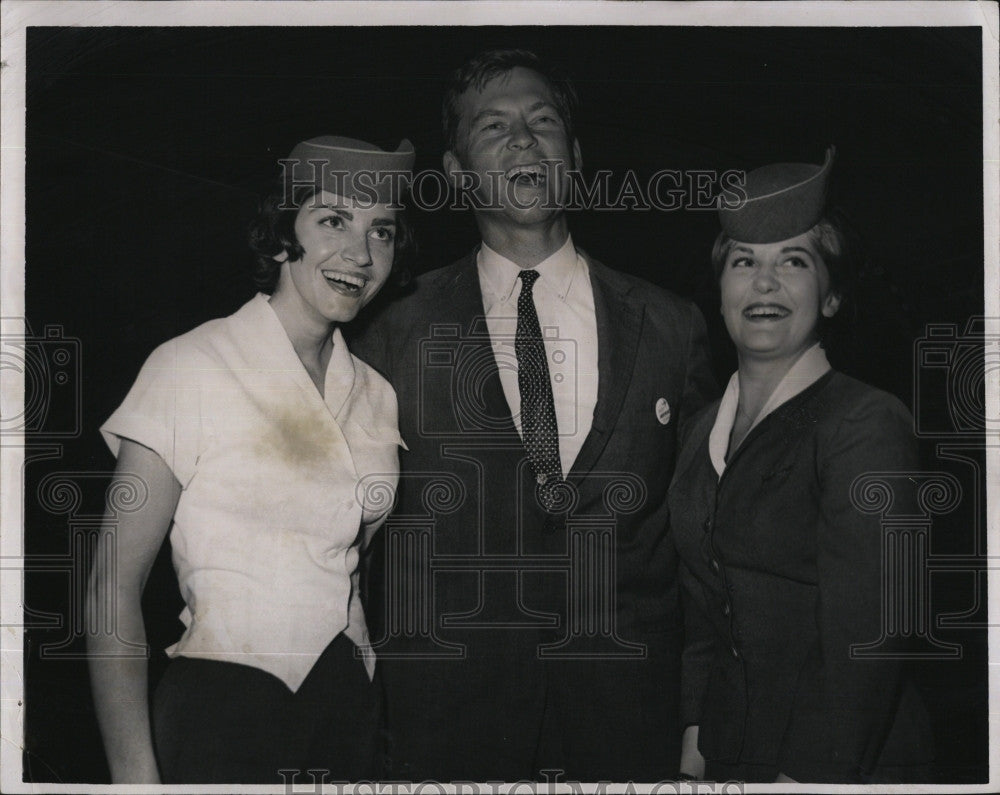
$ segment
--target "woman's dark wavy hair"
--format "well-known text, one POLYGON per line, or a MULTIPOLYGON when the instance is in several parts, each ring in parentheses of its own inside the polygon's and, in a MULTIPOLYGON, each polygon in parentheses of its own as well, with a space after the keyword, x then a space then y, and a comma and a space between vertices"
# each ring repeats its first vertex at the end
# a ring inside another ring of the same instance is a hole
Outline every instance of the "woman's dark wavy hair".
MULTIPOLYGON (((829 274, 831 290, 840 296, 840 306, 833 318, 819 317, 819 336, 824 348, 844 348, 848 343, 857 315, 855 296, 864 255, 860 239, 846 215, 840 209, 833 209, 824 215, 809 232, 829 274)), ((711 259, 717 284, 720 279, 728 256, 736 242, 722 231, 714 242, 711 259)))
POLYGON ((544 78, 550 86, 557 109, 565 127, 568 140, 574 140, 573 112, 577 104, 577 96, 573 85, 561 69, 544 61, 532 51, 516 49, 495 49, 479 53, 464 64, 451 75, 443 102, 443 126, 446 150, 457 153, 458 131, 461 115, 459 104, 462 95, 471 88, 482 90, 487 83, 520 67, 532 70, 544 78))
MULTIPOLYGON (((305 253, 294 232, 294 225, 299 209, 313 198, 319 190, 318 186, 302 185, 296 186, 293 191, 291 205, 282 206, 285 200, 285 184, 279 181, 261 204, 259 212, 249 228, 249 244, 255 256, 253 279, 258 290, 271 295, 277 286, 282 264, 273 258, 285 252, 290 261, 299 260, 305 253)), ((383 289, 400 287, 409 281, 409 267, 415 255, 416 244, 406 210, 397 211, 393 265, 388 281, 383 289)))

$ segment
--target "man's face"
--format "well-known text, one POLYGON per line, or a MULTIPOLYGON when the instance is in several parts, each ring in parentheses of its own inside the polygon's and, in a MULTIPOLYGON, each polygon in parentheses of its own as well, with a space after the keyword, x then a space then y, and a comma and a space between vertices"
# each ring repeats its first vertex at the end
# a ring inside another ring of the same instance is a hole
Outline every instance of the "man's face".
POLYGON ((571 141, 548 82, 538 73, 523 67, 516 68, 492 80, 480 90, 470 88, 461 97, 456 151, 445 153, 444 166, 460 186, 463 179, 479 182, 474 192, 488 208, 480 212, 490 213, 490 221, 528 225, 543 222, 562 212, 567 192, 566 170, 579 167, 580 154, 577 142, 571 141), (474 174, 462 177, 460 169, 474 174))

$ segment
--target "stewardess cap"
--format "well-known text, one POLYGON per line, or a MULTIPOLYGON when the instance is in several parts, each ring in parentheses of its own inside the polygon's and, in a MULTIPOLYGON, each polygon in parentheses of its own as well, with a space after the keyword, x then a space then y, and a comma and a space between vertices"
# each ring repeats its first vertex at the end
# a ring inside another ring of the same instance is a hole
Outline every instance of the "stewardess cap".
POLYGON ((335 194, 364 201, 392 204, 398 204, 410 181, 415 155, 414 148, 409 140, 404 139, 393 153, 366 142, 341 136, 321 136, 298 143, 286 160, 282 161, 286 186, 311 185, 335 194))
POLYGON ((719 214, 722 229, 731 239, 748 243, 772 243, 795 237, 809 230, 822 218, 826 203, 828 183, 836 149, 832 145, 827 149, 824 163, 820 165, 801 163, 781 163, 766 165, 747 174, 745 185, 746 199, 737 208, 727 208, 720 203, 719 214))

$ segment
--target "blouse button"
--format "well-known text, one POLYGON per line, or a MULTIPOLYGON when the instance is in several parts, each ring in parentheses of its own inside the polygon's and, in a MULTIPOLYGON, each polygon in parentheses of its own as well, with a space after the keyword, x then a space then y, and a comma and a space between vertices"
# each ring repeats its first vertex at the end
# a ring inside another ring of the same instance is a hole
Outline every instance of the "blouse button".
POLYGON ((731 605, 727 600, 723 605, 722 611, 723 615, 728 617, 731 613, 731 605))
POLYGON ((712 570, 715 574, 719 574, 720 570, 720 566, 718 560, 713 557, 710 561, 710 565, 712 570))

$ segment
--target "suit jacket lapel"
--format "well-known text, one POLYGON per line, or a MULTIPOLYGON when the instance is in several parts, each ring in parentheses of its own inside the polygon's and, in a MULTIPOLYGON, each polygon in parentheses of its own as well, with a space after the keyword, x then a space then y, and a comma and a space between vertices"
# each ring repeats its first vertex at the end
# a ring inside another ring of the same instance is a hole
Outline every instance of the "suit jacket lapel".
POLYGON ((584 255, 588 262, 593 290, 598 340, 598 359, 599 379, 597 400, 592 427, 569 473, 570 480, 592 470, 604 448, 617 422, 624 399, 629 389, 644 315, 643 304, 629 300, 625 289, 611 283, 612 272, 600 263, 584 255))
POLYGON ((479 433, 486 431, 512 434, 518 438, 509 406, 504 395, 486 321, 475 251, 458 262, 443 277, 441 294, 443 302, 438 316, 459 324, 460 344, 455 364, 457 373, 462 374, 462 383, 455 382, 455 387, 463 393, 451 397, 456 409, 466 413, 466 418, 479 433))

